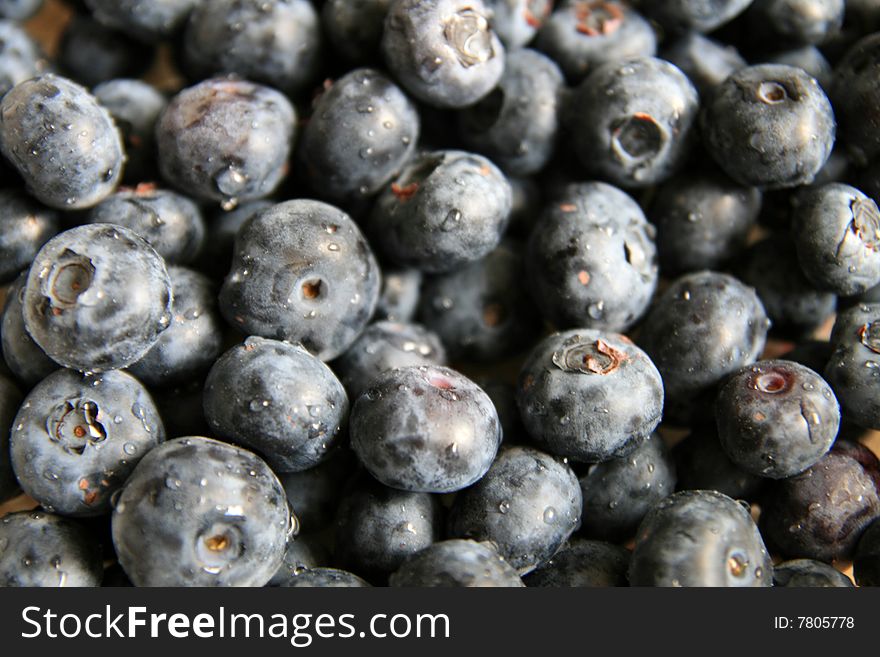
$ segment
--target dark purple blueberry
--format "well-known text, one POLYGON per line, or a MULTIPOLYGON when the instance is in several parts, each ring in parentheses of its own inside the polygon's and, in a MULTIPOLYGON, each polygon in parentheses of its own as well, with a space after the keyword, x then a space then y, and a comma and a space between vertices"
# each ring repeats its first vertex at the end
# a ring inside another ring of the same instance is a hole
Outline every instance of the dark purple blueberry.
POLYGON ((626 3, 614 1, 569 1, 565 2, 544 20, 535 41, 535 47, 546 53, 559 64, 569 81, 573 83, 579 82, 596 67, 604 63, 637 56, 653 56, 656 52, 657 38, 649 22, 626 3))
POLYGON ((85 3, 96 19, 109 26, 122 30, 135 37, 144 41, 153 42, 172 36, 182 24, 194 7, 200 4, 213 4, 216 0, 207 3, 202 0, 85 0, 85 3))
POLYGON ((490 543, 480 543, 470 540, 453 539, 435 543, 409 558, 390 578, 391 587, 405 588, 514 587, 523 587, 524 585, 519 575, 498 553, 490 543))
POLYGON ((23 511, 7 515, 0 520, 0 545, 4 546, 0 554, 0 587, 96 587, 101 585, 103 570, 99 545, 93 536, 82 526, 72 520, 41 511, 23 511))
POLYGON ((4 20, 3 7, 4 2, 0 1, 0 97, 17 84, 40 74, 44 71, 47 65, 38 45, 23 27, 9 20, 4 20))
POLYGON ((666 414, 668 420, 680 423, 696 416, 706 401, 699 395, 711 395, 713 388, 727 375, 755 361, 763 351, 770 323, 755 291, 728 274, 705 271, 686 275, 674 281, 654 302, 643 322, 638 342, 655 364, 662 377, 666 395, 666 414))
POLYGON ((321 23, 334 52, 353 64, 362 65, 366 62, 373 62, 381 59, 380 47, 385 19, 392 0, 326 0, 321 10, 321 23))
POLYGON ((880 516, 880 463, 875 455, 863 445, 838 440, 832 450, 811 468, 799 475, 773 483, 769 490, 762 505, 761 521, 762 533, 771 547, 785 557, 796 558, 804 557, 826 562, 851 558, 861 535, 871 522, 880 516))
POLYGON ((853 563, 855 580, 859 586, 880 586, 880 520, 875 520, 863 534, 858 544, 853 563))
POLYGON ((532 440, 553 454, 584 462, 600 462, 629 454, 650 435, 660 422, 664 399, 663 383, 657 369, 645 353, 624 336, 590 329, 575 330, 550 335, 535 347, 520 371, 517 386, 517 401, 523 422, 532 440))
POLYGON ((661 185, 649 208, 648 217, 657 228, 657 247, 661 269, 667 276, 704 269, 720 269, 743 251, 749 232, 754 225, 760 212, 762 195, 758 189, 738 185, 725 176, 717 173, 686 172, 661 185))
POLYGON ((317 465, 304 471, 278 474, 284 488, 290 507, 295 510, 302 531, 307 534, 320 532, 333 522, 339 504, 357 467, 357 461, 352 451, 344 447, 335 451, 328 459, 317 465))
POLYGON ((110 80, 126 77, 138 77, 146 72, 155 57, 155 51, 152 47, 133 40, 122 32, 106 26, 87 15, 76 14, 62 31, 57 61, 64 74, 84 86, 91 87, 110 80))
POLYGON ((237 202, 265 197, 273 192, 287 172, 287 161, 292 147, 296 118, 294 107, 281 93, 269 87, 231 78, 213 78, 201 82, 178 93, 163 112, 156 127, 160 171, 167 182, 186 194, 203 201, 219 201, 233 208, 237 202))
POLYGON ((484 4, 491 13, 490 23, 494 31, 505 45, 512 51, 526 46, 535 36, 553 10, 554 0, 484 0, 484 4))
POLYGON ((329 201, 346 205, 364 200, 377 194, 396 176, 414 153, 420 130, 420 118, 415 106, 398 86, 377 69, 360 68, 351 71, 336 81, 317 101, 312 114, 302 133, 298 156, 308 182, 317 195, 329 201))
POLYGON ((837 569, 825 563, 809 559, 795 559, 776 564, 773 569, 773 585, 779 587, 839 587, 850 588, 854 586, 851 580, 837 569))
POLYGON ((676 493, 662 501, 651 510, 640 525, 630 565, 629 578, 631 586, 678 587, 772 587, 772 562, 759 532, 745 506, 716 491, 696 490, 676 493))
POLYGON ((13 471, 10 459, 9 442, 9 434, 22 399, 21 393, 13 383, 4 377, 0 377, 0 504, 18 495, 20 488, 13 471))
POLYGON ((281 586, 286 587, 329 588, 357 588, 370 587, 371 585, 360 577, 350 572, 334 568, 319 567, 301 570, 285 581, 281 586))
POLYGON ((637 4, 647 15, 656 20, 671 31, 694 30, 700 32, 710 32, 730 21, 741 13, 751 4, 753 0, 638 0, 637 4))
POLYGON ((489 93, 498 82, 503 72, 505 57, 504 46, 489 26, 489 13, 481 0, 394 0, 386 16, 381 45, 386 65, 407 91, 427 104, 443 108, 458 108, 473 104, 489 93))
POLYGON ((628 587, 627 572, 629 567, 630 553, 626 548, 604 542, 577 538, 564 545, 548 562, 532 572, 523 579, 527 587, 628 587))
POLYGON ((450 536, 494 543, 503 558, 522 575, 547 562, 579 525, 582 505, 581 492, 576 476, 569 466, 561 460, 532 448, 515 446, 503 448, 489 470, 478 483, 457 495, 450 513, 449 526, 450 536))
POLYGON ((620 542, 632 537, 642 519, 654 505, 675 491, 676 477, 674 462, 660 436, 655 433, 648 437, 630 454, 592 465, 580 481, 583 500, 583 509, 580 533, 589 538, 620 542))
POLYGON ((15 282, 10 285, 2 318, 1 327, 3 360, 15 377, 27 388, 32 387, 59 367, 36 343, 25 328, 23 313, 24 288, 27 280, 28 272, 23 272, 15 282))
POLYGON ((461 151, 447 150, 423 153, 411 160, 394 182, 381 193, 374 207, 366 231, 377 250, 395 264, 433 273, 447 272, 484 257, 497 246, 507 225, 512 203, 512 191, 503 173, 485 157, 461 151))
POLYGON ((216 434, 259 452, 277 472, 298 472, 314 466, 327 458, 338 441, 348 413, 348 399, 341 383, 325 364, 298 345, 251 336, 241 345, 232 348, 215 362, 205 383, 204 402, 205 417, 216 434))
POLYGON ((350 432, 352 447, 370 474, 387 486, 415 492, 448 493, 470 486, 484 475, 492 463, 501 441, 501 427, 492 400, 476 384, 452 369, 435 366, 414 366, 387 371, 380 375, 352 406, 350 432))
POLYGON ((60 230, 60 218, 58 213, 35 201, 22 191, 12 188, 0 190, 0 282, 6 283, 12 281, 24 270, 28 268, 41 247, 60 230))
POLYGON ((595 68, 573 92, 568 124, 573 146, 582 165, 589 171, 624 187, 645 187, 666 180, 682 166, 690 148, 696 125, 699 103, 697 90, 684 73, 671 63, 654 57, 636 57, 610 61, 595 68))
POLYGON ((288 539, 296 530, 296 519, 289 510, 282 486, 264 461, 246 450, 205 437, 186 437, 167 442, 152 451, 138 464, 116 502, 112 519, 113 542, 121 565, 135 586, 262 586, 268 583, 282 565, 288 539))
POLYGON ((830 387, 821 376, 804 366, 784 359, 757 362, 731 375, 720 389, 715 408, 719 439, 725 452, 738 467, 753 474, 774 479, 780 479, 799 474, 819 461, 830 448, 837 436, 840 422, 839 407, 830 387))
POLYGON ((831 183, 802 193, 798 198, 798 204, 792 214, 792 232, 801 269, 805 275, 817 288, 845 296, 859 294, 880 283, 880 211, 875 201, 854 187, 839 183, 831 183))
POLYGON ((591 328, 615 331, 627 330, 644 314, 656 289, 658 278, 657 256, 654 241, 655 229, 647 221, 639 205, 622 191, 604 182, 568 184, 535 224, 530 237, 526 257, 526 275, 534 300, 544 317, 559 328, 591 328))
POLYGON ((110 512, 111 497, 119 490, 142 457, 165 439, 164 426, 149 392, 132 375, 119 371, 110 371, 100 375, 86 376, 74 371, 61 369, 51 374, 31 390, 20 407, 10 437, 11 460, 16 476, 24 491, 39 502, 45 510, 72 516, 93 516, 110 512))
POLYGON ((729 176, 741 184, 773 189, 793 187, 811 183, 828 159, 835 139, 836 123, 831 104, 817 81, 799 68, 777 64, 763 64, 740 69, 715 88, 714 92, 704 105, 701 121, 704 144, 710 155, 729 176))
POLYGON ((124 150, 120 135, 110 115, 84 87, 59 76, 47 74, 20 83, 2 97, 0 104, 0 150, 22 177, 30 194, 46 205, 60 209, 79 209, 91 207, 112 193, 121 177, 124 161, 124 150))
POLYGON ((332 362, 332 367, 347 391, 350 399, 355 400, 366 390, 379 375, 389 370, 402 367, 424 365, 447 365, 446 349, 436 334, 420 325, 382 321, 378 321, 368 326, 356 341, 339 357, 332 362))
POLYGON ((833 389, 840 404, 844 420, 866 428, 880 429, 880 356, 880 304, 856 306, 838 315, 832 335, 833 351, 824 372, 826 379, 833 389))
POLYGON ((197 2, 189 17, 182 41, 184 68, 198 80, 217 74, 234 74, 246 79, 267 84, 288 94, 296 94, 312 83, 319 72, 322 36, 318 15, 311 1, 305 0, 288 0, 268 2, 264 0, 212 0, 197 2))
POLYGON ((60 233, 44 245, 35 258, 29 273, 22 302, 25 327, 36 343, 57 363, 78 370, 95 372, 125 367, 139 359, 153 346, 171 321, 171 281, 162 258, 143 239, 127 228, 110 224, 89 224, 60 233))
POLYGON ((367 476, 362 476, 338 506, 335 530, 336 559, 341 565, 370 578, 380 580, 399 568, 407 557, 431 545, 440 539, 441 531, 439 497, 426 493, 403 491, 386 487, 367 476))
POLYGON ((342 354, 359 336, 374 312, 380 290, 380 270, 369 245, 358 227, 346 213, 322 202, 307 200, 293 200, 269 207, 259 212, 244 224, 237 234, 232 265, 221 290, 219 300, 221 312, 229 323, 244 333, 300 343, 324 361, 342 354))
POLYGON ((688 32, 664 44, 659 56, 675 65, 685 73, 698 90, 702 99, 708 98, 713 89, 722 82, 731 74, 748 64, 733 45, 725 44, 695 32, 688 32))
POLYGON ((445 346, 452 360, 490 361, 513 355, 529 348, 542 331, 543 325, 525 284, 522 253, 518 245, 506 241, 483 259, 450 273, 426 277, 422 287, 419 317, 428 329, 434 331, 445 346))

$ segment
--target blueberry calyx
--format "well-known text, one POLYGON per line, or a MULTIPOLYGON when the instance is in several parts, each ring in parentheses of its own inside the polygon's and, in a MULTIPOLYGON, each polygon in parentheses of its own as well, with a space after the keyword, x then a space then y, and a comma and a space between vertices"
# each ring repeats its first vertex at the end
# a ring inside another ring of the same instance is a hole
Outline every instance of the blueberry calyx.
POLYGON ((623 21, 623 10, 615 3, 601 1, 599 2, 580 2, 576 9, 577 22, 576 27, 578 32, 587 36, 602 36, 611 34, 619 29, 623 21))
POLYGON ((661 151, 666 140, 666 134, 654 117, 647 113, 637 112, 631 116, 619 121, 612 130, 611 146, 614 151, 621 159, 628 160, 646 162, 656 157, 661 151))
POLYGON ((857 198, 852 201, 850 207, 853 217, 850 227, 853 233, 864 243, 865 247, 872 251, 880 251, 880 210, 875 202, 869 198, 857 198))
POLYGON ((89 259, 78 254, 66 248, 48 274, 46 289, 46 296, 52 307, 69 308, 75 305, 82 294, 87 291, 94 277, 95 267, 89 259))
POLYGON ((466 68, 485 62, 495 56, 488 21, 486 17, 470 8, 465 8, 453 15, 446 23, 444 31, 444 36, 456 52, 461 65, 466 68))
POLYGON ((793 378, 790 372, 783 370, 774 370, 756 372, 751 386, 756 390, 769 394, 779 394, 784 393, 790 390, 793 382, 793 378))
POLYGON ((587 374, 607 375, 617 370, 627 358, 625 353, 616 349, 601 339, 585 344, 581 342, 581 337, 576 335, 565 342, 561 348, 552 355, 552 362, 563 371, 573 372, 577 371, 587 374))
POLYGON ((47 429, 50 439, 61 444, 66 452, 73 454, 82 455, 87 447, 104 441, 108 435, 102 423, 98 421, 100 410, 96 402, 86 399, 66 400, 59 405, 49 417, 47 424, 47 429))
POLYGON ((759 99, 764 103, 768 105, 773 105, 785 102, 789 97, 788 91, 781 83, 774 81, 763 81, 758 85, 757 94, 759 99))
POLYGON ((861 343, 875 353, 880 353, 880 326, 875 323, 866 323, 859 328, 858 333, 861 343))

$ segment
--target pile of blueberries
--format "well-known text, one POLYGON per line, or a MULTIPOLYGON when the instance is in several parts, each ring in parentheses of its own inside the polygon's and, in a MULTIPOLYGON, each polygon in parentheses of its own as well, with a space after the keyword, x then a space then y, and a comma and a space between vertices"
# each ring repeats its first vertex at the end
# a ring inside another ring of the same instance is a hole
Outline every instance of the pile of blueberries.
POLYGON ((24 493, 40 506, 0 518, 0 586, 853 586, 841 571, 852 561, 858 585, 880 585, 880 463, 864 439, 880 427, 880 2, 873 0, 81 0, 0 0, 0 282, 5 286, 0 387, 0 504, 24 493), (62 7, 71 15, 52 61, 31 37, 32 16, 62 7), (156 60, 170 76, 156 83, 156 60))

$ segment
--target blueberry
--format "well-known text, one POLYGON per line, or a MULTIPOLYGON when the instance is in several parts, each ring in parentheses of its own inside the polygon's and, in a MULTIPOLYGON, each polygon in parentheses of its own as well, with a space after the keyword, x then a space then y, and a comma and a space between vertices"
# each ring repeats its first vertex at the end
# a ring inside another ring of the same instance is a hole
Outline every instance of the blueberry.
POLYGON ((675 491, 676 478, 675 465, 660 436, 655 433, 647 438, 629 455, 592 465, 584 476, 580 477, 583 505, 581 533, 590 538, 612 541, 623 541, 633 536, 639 524, 651 507, 675 491))
POLYGON ((333 588, 370 587, 370 584, 355 574, 343 570, 332 568, 313 568, 300 571, 283 583, 283 587, 310 587, 333 588))
POLYGON ((352 407, 350 429, 352 447, 370 474, 387 486, 409 491, 445 493, 462 489, 474 483, 484 475, 492 463, 501 441, 501 428, 494 406, 486 393, 466 377, 450 369, 437 366, 413 366, 388 371, 378 376, 352 407))
POLYGON ((825 375, 840 403, 844 419, 867 428, 880 429, 880 400, 877 393, 880 382, 880 360, 877 356, 880 352, 880 305, 872 304, 854 307, 838 316, 832 336, 833 352, 825 370, 825 375))
MULTIPOLYGON (((0 97, 19 83, 39 75, 46 67, 46 63, 42 56, 38 45, 22 27, 12 21, 0 19, 0 97)), ((0 17, 3 17, 3 2, 0 2, 0 17)))
POLYGON ((796 343, 791 350, 785 352, 780 357, 803 365, 817 372, 823 372, 829 360, 833 351, 831 343, 825 340, 806 339, 796 343))
POLYGON ((28 274, 24 271, 15 282, 10 286, 2 318, 1 326, 3 359, 11 372, 29 389, 59 367, 34 341, 25 328, 22 303, 28 274))
POLYGON ((124 151, 120 136, 109 114, 86 89, 67 79, 49 74, 19 83, 0 100, 0 150, 24 179, 29 192, 42 203, 60 209, 79 209, 93 206, 111 193, 120 179, 124 162, 124 151))
POLYGON ((683 72, 667 61, 651 57, 635 57, 607 62, 596 67, 573 92, 568 124, 574 149, 582 165, 589 171, 623 187, 645 187, 665 180, 681 167, 690 148, 699 106, 698 92, 683 72))
POLYGON ((559 108, 565 81, 557 65, 545 55, 530 49, 520 49, 507 54, 504 73, 495 89, 481 101, 462 110, 459 115, 459 125, 463 140, 469 148, 484 154, 511 175, 526 176, 540 171, 549 161, 553 155, 557 137, 559 108))
POLYGON ((411 322, 414 318, 419 304, 422 273, 416 269, 383 268, 382 275, 382 285, 374 316, 374 320, 386 320, 394 322, 411 322))
POLYGON ((768 63, 781 64, 801 68, 818 82, 823 89, 829 90, 833 82, 833 69, 830 63, 818 48, 808 45, 772 53, 764 58, 768 63))
POLYGON ((380 579, 399 568, 406 558, 439 540, 441 531, 439 498, 430 494, 397 490, 384 486, 365 476, 351 489, 339 505, 336 522, 336 559, 343 565, 363 575, 380 579))
POLYGON ((350 398, 354 400, 370 386, 376 377, 386 371, 396 368, 423 365, 446 365, 446 351, 443 344, 435 333, 417 324, 407 324, 384 321, 380 321, 369 325, 349 349, 332 363, 332 367, 339 377, 350 398))
POLYGON ((453 539, 435 543, 409 558, 390 578, 391 587, 441 587, 445 588, 472 587, 520 587, 524 586, 518 574, 498 553, 490 544, 467 540, 453 539))
POLYGON ((438 335, 453 360, 491 361, 515 354, 530 347, 541 333, 542 321, 525 287, 522 251, 516 244, 508 242, 502 244, 483 259, 450 273, 427 277, 422 287, 419 317, 424 324, 438 335))
MULTIPOLYGON (((107 25, 124 31, 141 40, 152 42, 171 36, 181 25, 194 7, 204 3, 200 0, 84 0, 87 6, 98 20, 107 25)), ((217 0, 211 0, 211 5, 217 0)))
POLYGON ((36 14, 42 7, 44 0, 0 0, 0 17, 18 21, 24 21, 36 14))
POLYGON ((113 371, 94 376, 85 376, 77 372, 62 369, 51 374, 30 391, 18 412, 10 438, 11 461, 17 477, 24 491, 48 510, 70 516, 93 516, 109 513, 111 496, 121 487, 139 460, 165 438, 164 426, 148 391, 133 377, 123 372, 113 371))
POLYGON ((96 587, 101 585, 103 573, 100 548, 89 532, 74 521, 41 511, 24 511, 7 515, 0 520, 0 544, 4 548, 0 553, 0 587, 96 587))
POLYGON ((638 4, 650 17, 658 21, 665 27, 673 31, 687 29, 695 30, 699 32, 709 32, 721 26, 730 21, 742 12, 751 4, 753 0, 666 0, 659 2, 652 0, 641 0, 638 4))
POLYGON ((688 32, 666 43, 660 53, 661 57, 669 61, 685 73, 698 90, 702 99, 711 95, 712 90, 734 72, 746 66, 747 63, 734 46, 725 44, 695 32, 688 32))
POLYGON ((582 505, 581 492, 576 476, 567 464, 533 448, 525 447, 507 447, 502 449, 486 475, 473 486, 458 494, 450 511, 449 526, 451 536, 492 542, 506 561, 522 575, 531 571, 551 558, 579 525, 582 505))
POLYGON ((850 559, 860 536, 872 521, 880 516, 880 462, 867 448, 859 444, 838 440, 830 452, 815 465, 800 475, 774 482, 762 507, 761 521, 762 533, 770 546, 783 556, 791 558, 804 557, 827 562, 837 559, 850 559))
POLYGON ((849 588, 853 587, 852 581, 845 575, 833 567, 821 562, 809 559, 796 559, 776 564, 773 569, 773 582, 776 587, 844 587, 849 588))
POLYGON ((793 213, 792 231, 802 272, 817 288, 843 295, 859 294, 880 283, 880 210, 875 202, 856 188, 841 183, 832 183, 805 192, 799 196, 798 206, 793 213))
POLYGON ((716 402, 715 411, 721 445, 731 460, 742 469, 753 474, 774 479, 780 479, 796 475, 817 463, 830 448, 837 436, 840 422, 840 410, 830 387, 818 374, 806 367, 787 360, 768 360, 745 367, 729 377, 721 388, 716 402))
POLYGON ((766 587, 772 585, 772 563, 761 536, 746 508, 727 496, 714 491, 683 491, 666 498, 650 511, 639 527, 629 572, 631 586, 692 587, 766 587))
POLYGON ((266 586, 281 587, 306 570, 319 568, 329 560, 323 547, 314 539, 307 536, 299 535, 289 540, 282 565, 266 586))
POLYGON ((489 25, 489 14, 482 0, 393 0, 385 20, 381 46, 386 65, 391 72, 412 95, 430 105, 446 108, 460 108, 474 103, 489 93, 499 81, 504 67, 505 49, 489 25))
POLYGON ((297 113, 286 97, 274 89, 246 81, 227 78, 212 78, 183 90, 174 97, 160 117, 156 129, 160 170, 164 178, 184 193, 205 201, 220 201, 232 208, 237 202, 263 197, 272 193, 286 173, 286 164, 292 145, 297 113))
POLYGON ((841 142, 845 145, 856 163, 863 166, 876 159, 880 152, 880 139, 874 122, 869 116, 880 100, 880 91, 875 83, 877 72, 880 65, 880 32, 866 36, 853 44, 835 68, 833 82, 829 93, 833 101, 835 114, 839 123, 839 134, 841 142))
POLYGON ((12 188, 0 190, 0 282, 6 283, 15 279, 19 273, 29 267, 39 249, 59 231, 60 222, 58 213, 40 204, 21 191, 12 188))
POLYGON ((623 587, 628 586, 627 573, 629 567, 630 553, 627 549, 620 546, 598 541, 582 539, 574 539, 561 548, 551 560, 528 575, 523 579, 527 587, 623 587))
POLYGON ((38 253, 30 270, 23 297, 23 316, 27 331, 38 345, 54 360, 65 367, 94 372, 125 367, 142 357, 155 343, 171 322, 171 282, 162 259, 143 239, 127 228, 110 224, 93 224, 70 229, 51 239, 38 253))
POLYGON ((366 231, 380 252, 395 264, 434 273, 451 271, 464 264, 484 257, 497 246, 507 225, 512 203, 512 193, 509 183, 497 167, 484 157, 460 151, 436 151, 419 154, 405 167, 400 175, 378 198, 366 231))
POLYGON ((288 537, 296 527, 296 519, 289 510, 281 484, 265 463, 251 452, 204 437, 187 437, 169 441, 147 454, 131 475, 115 505, 112 521, 113 542, 121 565, 135 586, 264 586, 282 565, 288 537))
POLYGON ((89 211, 86 219, 86 223, 116 224, 128 228, 146 240, 168 264, 187 264, 193 261, 198 254, 205 239, 205 227, 199 207, 187 197, 172 191, 160 189, 151 184, 142 184, 133 189, 122 189, 111 195, 89 211))
POLYGON ((700 395, 711 394, 712 388, 727 375, 755 361, 764 349, 769 323, 763 306, 755 291, 728 274, 705 271, 686 275, 675 280, 654 302, 643 322, 644 329, 639 336, 639 343, 654 363, 662 376, 665 390, 667 419, 674 422, 687 421, 700 409, 700 395))
POLYGON ((64 74, 84 86, 91 87, 116 78, 127 77, 137 77, 145 73, 155 57, 155 52, 151 47, 130 39, 127 35, 93 20, 90 16, 77 14, 66 26, 59 45, 58 61, 64 74))
POLYGON ((880 520, 875 520, 863 534, 858 544, 854 559, 854 576, 858 586, 880 586, 880 520))
POLYGON ((499 378, 478 378, 477 382, 490 398, 494 405, 502 427, 503 441, 505 445, 520 444, 528 444, 530 441, 522 422, 516 400, 516 386, 499 378))
POLYGON ((750 26, 772 38, 782 39, 797 44, 820 44, 841 28, 844 18, 845 0, 755 0, 751 5, 746 16, 750 26))
POLYGON ((659 425, 663 407, 663 383, 655 366, 644 352, 623 335, 587 329, 552 334, 536 346, 523 365, 517 382, 517 401, 523 422, 531 438, 553 454, 585 462, 600 462, 630 453, 659 425))
POLYGON ((205 383, 204 404, 205 416, 216 434, 242 444, 261 453, 277 472, 297 472, 315 466, 327 457, 339 438, 348 410, 348 400, 342 385, 329 368, 298 345, 251 336, 242 344, 231 349, 215 362, 205 383))
POLYGON ((717 433, 717 426, 713 419, 712 423, 701 424, 690 431, 686 438, 674 446, 671 452, 674 459, 677 478, 677 490, 714 490, 736 499, 757 500, 766 479, 746 472, 733 463, 721 447, 717 433))
POLYGON ((704 105, 701 121, 703 138, 708 151, 722 169, 732 178, 741 184, 770 188, 787 188, 810 183, 828 160, 834 143, 836 124, 831 104, 816 80, 799 68, 777 64, 764 64, 740 69, 715 88, 714 93, 704 105))
POLYGON ((754 287, 772 323, 774 331, 797 336, 806 335, 819 328, 835 312, 836 296, 832 293, 818 289, 801 271, 794 242, 788 235, 779 234, 769 236, 751 245, 738 260, 736 270, 743 283, 754 287))
POLYGON ((317 101, 312 116, 304 128, 300 142, 299 158, 312 189, 323 198, 339 203, 349 203, 373 196, 388 184, 413 154, 419 134, 420 120, 416 108, 399 87, 378 70, 362 68, 351 71, 336 81, 317 101))
POLYGON ((15 385, 9 380, 4 377, 0 377, 0 504, 16 496, 19 492, 19 485, 15 478, 10 459, 8 437, 21 401, 21 394, 15 385))
POLYGON ((307 0, 288 0, 268 2, 261 0, 213 0, 196 2, 188 21, 182 41, 185 67, 199 80, 215 74, 236 74, 244 78, 269 85, 292 95, 306 88, 315 79, 320 63, 321 33, 318 16, 311 2, 307 0))
POLYGON ((321 12, 321 22, 328 39, 334 51, 342 56, 348 62, 360 64, 366 61, 378 60, 380 56, 380 47, 385 19, 392 0, 327 0, 323 5, 321 12))
POLYGON ((651 204, 648 215, 657 228, 657 246, 661 268, 665 274, 676 274, 704 269, 717 269, 727 264, 743 251, 749 231, 755 225, 761 206, 761 193, 757 189, 738 185, 725 176, 715 173, 688 172, 675 177, 661 185, 651 204))
POLYGON ((646 310, 657 286, 658 272, 654 228, 647 221, 639 205, 624 192, 604 182, 568 184, 532 229, 526 256, 526 273, 533 297, 545 318, 560 328, 583 327, 616 331, 627 330, 646 310))
POLYGON ((222 351, 224 325, 216 305, 216 286, 204 275, 192 270, 173 266, 168 269, 173 294, 171 323, 146 354, 128 368, 129 372, 147 385, 159 388, 186 382, 205 375, 222 351))
POLYGON ((300 472, 279 474, 279 478, 284 488, 290 506, 295 510, 301 529, 307 534, 325 529, 333 520, 344 493, 357 465, 357 461, 350 449, 342 448, 333 453, 328 459, 313 467, 300 472))
POLYGON ((557 62, 571 82, 579 82, 597 66, 603 63, 638 56, 653 56, 656 52, 657 38, 649 22, 625 3, 614 1, 566 1, 555 11, 547 17, 539 31, 535 43, 536 47, 546 53, 557 62))
POLYGON ((273 206, 273 202, 265 199, 243 203, 228 211, 217 207, 206 223, 206 237, 200 255, 197 259, 196 267, 213 278, 221 281, 229 271, 231 265, 234 248, 234 242, 239 230, 247 220, 259 212, 273 206))
POLYGON ((341 354, 356 340, 373 314, 380 288, 380 271, 370 247, 357 226, 348 215, 334 207, 317 201, 293 200, 269 207, 252 217, 238 232, 232 266, 220 292, 220 309, 228 322, 245 333, 299 342, 323 360, 329 360, 341 354))
POLYGON ((512 50, 525 46, 534 38, 538 31, 551 14, 553 7, 553 0, 483 0, 491 14, 490 23, 493 29, 505 46, 512 50))
POLYGON ((151 85, 140 80, 130 79, 112 79, 98 85, 92 90, 99 103, 109 111, 120 131, 123 139, 127 160, 123 175, 125 180, 135 184, 157 178, 156 161, 155 125, 167 105, 167 101, 164 95, 151 85))

